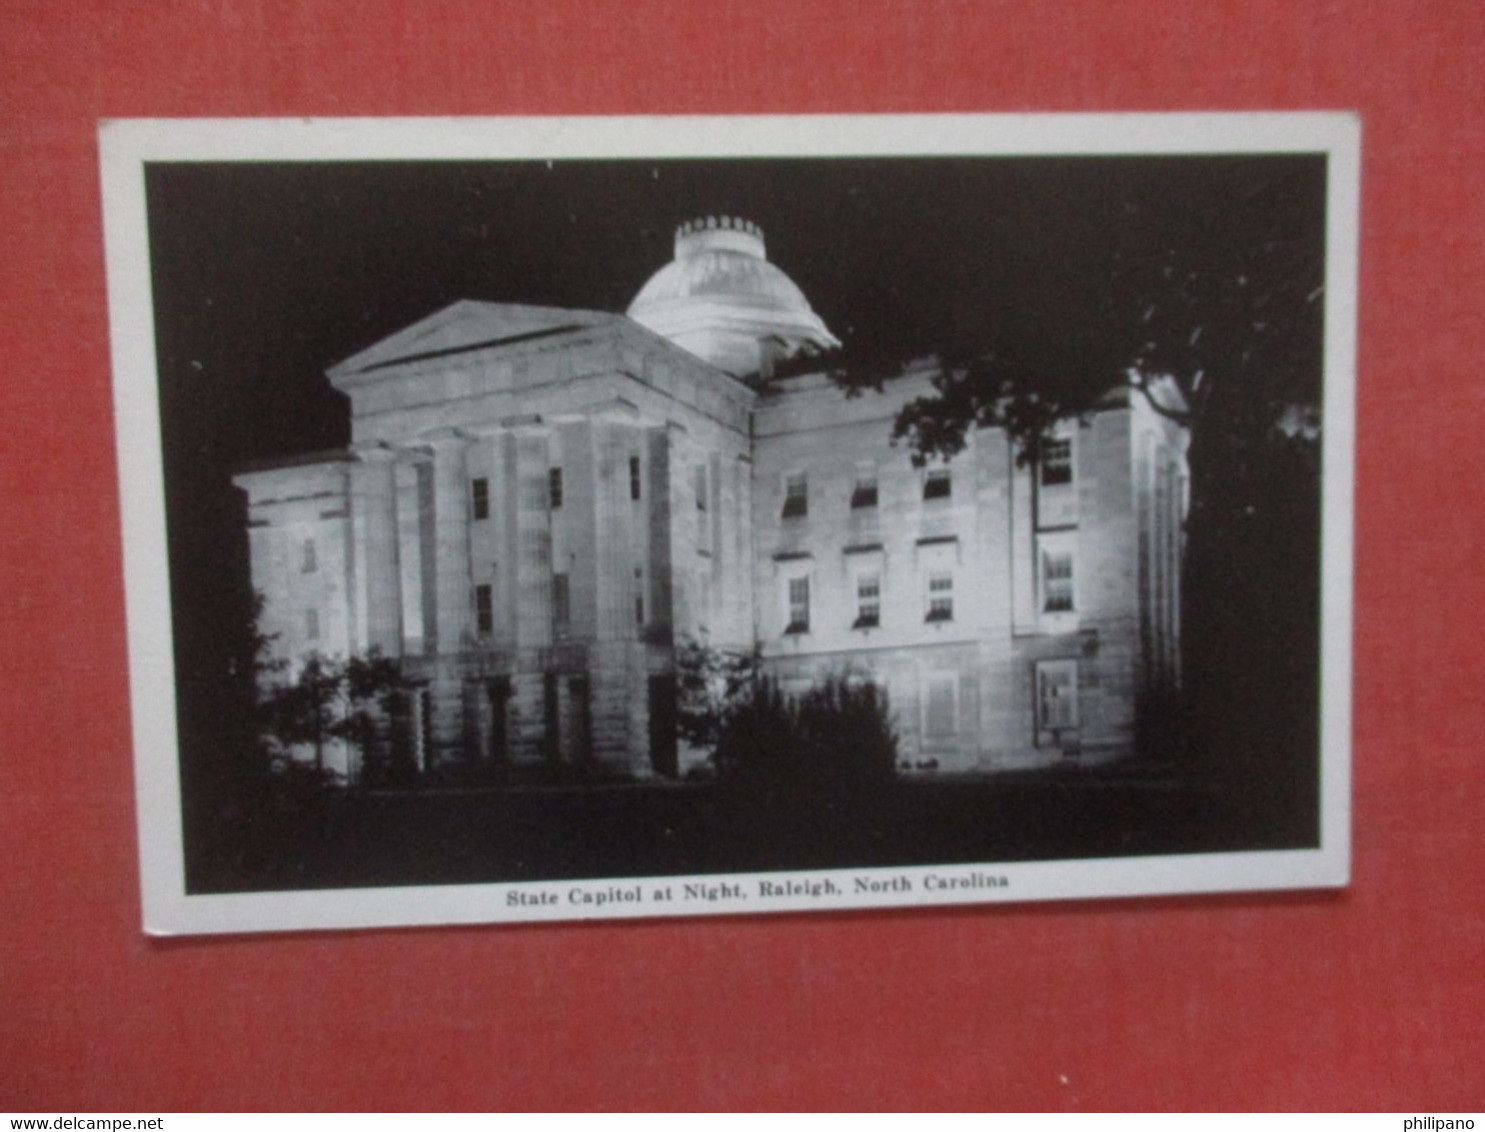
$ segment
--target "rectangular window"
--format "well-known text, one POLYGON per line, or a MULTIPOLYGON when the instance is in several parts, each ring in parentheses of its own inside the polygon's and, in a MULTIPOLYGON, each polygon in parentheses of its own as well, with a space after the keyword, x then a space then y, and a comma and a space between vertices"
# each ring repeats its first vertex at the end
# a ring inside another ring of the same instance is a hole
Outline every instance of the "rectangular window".
POLYGON ((564 573, 558 573, 553 576, 553 624, 559 632, 565 630, 570 624, 571 614, 569 580, 568 575, 564 573))
POLYGON ((928 604, 926 620, 930 622, 949 621, 953 619, 953 588, 954 582, 953 573, 946 571, 935 571, 928 576, 928 604))
POLYGON ((635 622, 637 626, 643 627, 645 619, 644 576, 642 567, 636 567, 634 571, 635 586, 634 605, 635 622))
POLYGON ((629 457, 629 490, 631 500, 636 501, 641 500, 641 462, 639 456, 635 455, 629 457))
POLYGON ((806 516, 808 512, 808 483, 807 476, 801 472, 785 477, 785 498, 781 517, 786 519, 806 516))
POLYGON ((475 585, 476 628, 480 635, 488 635, 492 633, 494 627, 493 592, 493 585, 486 583, 475 585))
POLYGON ((487 478, 474 478, 471 482, 471 496, 472 516, 475 521, 487 520, 489 516, 489 482, 487 478))
POLYGON ((1077 661, 1073 660, 1040 662, 1036 668, 1038 729, 1044 731, 1062 731, 1079 727, 1077 692, 1077 661))
POLYGON ((857 616, 852 628, 869 628, 878 627, 880 623, 880 575, 874 572, 861 574, 857 578, 857 616))
POLYGON ((703 574, 698 577, 698 600, 697 623, 699 629, 704 632, 707 630, 710 620, 711 600, 712 593, 710 576, 703 574))
POLYGON ((877 474, 875 470, 857 469, 851 500, 851 509, 875 508, 878 504, 878 487, 877 474))
POLYGON ((809 631, 810 619, 810 586, 808 577, 799 577, 788 580, 788 593, 789 617, 785 632, 789 634, 801 634, 809 631))
POLYGON ((932 738, 941 738, 954 735, 956 730, 955 680, 953 676, 931 677, 927 690, 924 731, 926 736, 932 738))
POLYGON ((309 640, 318 640, 320 633, 320 623, 318 610, 314 608, 310 608, 306 610, 305 622, 306 630, 306 638, 309 640))
POLYGON ((1040 483, 1044 486, 1056 486, 1070 483, 1072 479, 1071 439, 1044 439, 1041 443, 1040 483))
POLYGON ((554 467, 549 470, 548 482, 549 494, 549 505, 552 510, 560 509, 563 504, 563 476, 561 467, 554 467))
POLYGON ((707 490, 707 470, 705 465, 699 465, 693 469, 693 484, 697 510, 703 512, 708 509, 707 490))
POLYGON ((314 573, 317 569, 317 549, 314 539, 306 539, 302 545, 301 570, 305 573, 314 573))
POLYGON ((948 469, 935 469, 928 472, 924 479, 923 500, 948 499, 952 493, 952 482, 950 473, 948 469))
POLYGON ((1058 551, 1044 550, 1042 554, 1042 577, 1043 611, 1049 613, 1066 612, 1074 610, 1074 573, 1072 552, 1066 550, 1058 551))

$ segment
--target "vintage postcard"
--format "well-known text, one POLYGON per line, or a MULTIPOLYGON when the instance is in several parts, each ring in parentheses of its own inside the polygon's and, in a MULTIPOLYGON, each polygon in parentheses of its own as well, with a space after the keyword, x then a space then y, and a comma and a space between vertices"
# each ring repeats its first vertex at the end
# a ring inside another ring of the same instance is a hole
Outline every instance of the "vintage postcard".
POLYGON ((821 910, 1345 885, 1348 879, 1351 559, 1359 122, 1338 113, 106 122, 100 133, 123 517, 145 930, 161 934, 821 910))

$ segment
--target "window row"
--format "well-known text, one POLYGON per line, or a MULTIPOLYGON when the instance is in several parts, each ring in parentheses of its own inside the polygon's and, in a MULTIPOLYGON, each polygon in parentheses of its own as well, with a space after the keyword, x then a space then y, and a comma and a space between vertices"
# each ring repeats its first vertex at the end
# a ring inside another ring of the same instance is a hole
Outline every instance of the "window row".
MULTIPOLYGON (((1075 550, 1064 542, 1051 541, 1040 549, 1037 600, 1039 612, 1046 615, 1069 614, 1075 611, 1075 550)), ((955 617, 955 570, 946 567, 929 569, 923 576, 923 620, 928 623, 952 622, 955 617)), ((853 576, 855 618, 850 627, 854 629, 878 628, 882 621, 882 576, 879 570, 857 571, 853 576)), ((786 595, 787 615, 785 633, 789 635, 807 633, 811 628, 811 575, 801 574, 788 578, 786 595)))
MULTIPOLYGON (((472 519, 476 521, 489 520, 491 513, 490 480, 486 477, 475 477, 470 480, 470 506, 472 519)), ((548 507, 552 510, 562 509, 564 501, 564 487, 563 470, 561 466, 554 466, 548 469, 546 494, 548 507)), ((631 456, 628 460, 628 480, 629 496, 632 501, 639 501, 642 497, 642 464, 639 456, 631 456)))
MULTIPOLYGON (((880 571, 870 571, 854 574, 855 617, 850 627, 854 629, 880 628, 882 615, 882 584, 880 571)), ((954 575, 952 571, 932 571, 927 575, 924 614, 924 622, 948 622, 954 619, 954 575)), ((787 616, 785 631, 786 636, 811 632, 811 579, 808 574, 788 578, 786 592, 787 616)))
MULTIPOLYGON (((1072 445, 1069 439, 1055 439, 1042 442, 1039 481, 1044 486, 1064 485, 1072 482, 1072 445)), ((782 517, 786 519, 808 516, 809 511, 808 473, 796 472, 785 476, 782 517)), ((858 469, 853 482, 849 505, 852 510, 872 509, 879 505, 878 473, 876 469, 858 469)), ((924 501, 947 500, 953 495, 952 473, 946 468, 934 468, 923 473, 920 495, 924 501)), ((471 517, 478 522, 490 518, 490 483, 487 477, 475 477, 470 482, 471 517)), ((559 465, 548 469, 547 497, 549 507, 554 510, 562 508, 564 496, 563 471, 559 465)), ((628 458, 629 499, 637 502, 642 498, 642 465, 639 455, 628 458)), ((697 510, 707 510, 707 472, 704 464, 694 469, 697 510)), ((315 568, 311 565, 306 565, 306 572, 315 568)))
MULTIPOLYGON (((558 572, 552 575, 551 586, 552 603, 551 607, 553 627, 560 634, 571 625, 571 595, 569 574, 558 572)), ((474 586, 474 608, 476 632, 481 636, 491 636, 495 628, 494 583, 479 583, 474 586)), ((643 568, 636 566, 634 570, 634 589, 633 610, 635 625, 642 627, 646 624, 646 611, 643 568)))
MULTIPOLYGON (((570 579, 568 574, 558 572, 551 576, 551 611, 553 627, 560 632, 570 625, 571 615, 570 579)), ((484 637, 493 634, 495 625, 494 583, 479 583, 474 586, 474 601, 475 627, 478 634, 484 637)))
MULTIPOLYGON (((1036 741, 1038 746, 1063 746, 1075 738, 1082 725, 1079 701, 1079 662, 1075 659, 1057 659, 1036 662, 1032 671, 1036 741)), ((977 726, 977 690, 973 676, 945 673, 928 675, 923 681, 920 714, 923 737, 928 740, 947 739, 972 730, 977 726)))
MULTIPOLYGON (((1039 462, 1039 483, 1045 487, 1069 484, 1073 481, 1072 440, 1067 438, 1055 438, 1042 441, 1039 462)), ((809 512, 809 489, 807 472, 795 472, 785 475, 782 519, 805 517, 809 512)), ((855 510, 875 508, 880 500, 877 469, 863 467, 856 470, 850 500, 850 509, 855 510)), ((933 468, 924 472, 921 481, 921 496, 924 501, 947 500, 953 495, 952 472, 946 468, 933 468)))
MULTIPOLYGON (((781 515, 784 519, 800 518, 809 515, 809 486, 807 472, 786 474, 784 481, 784 500, 781 515)), ((877 508, 879 501, 878 475, 875 469, 859 469, 854 477, 849 507, 854 511, 877 508)), ((949 499, 952 495, 952 478, 948 469, 932 469, 924 475, 922 483, 922 498, 926 501, 949 499)))

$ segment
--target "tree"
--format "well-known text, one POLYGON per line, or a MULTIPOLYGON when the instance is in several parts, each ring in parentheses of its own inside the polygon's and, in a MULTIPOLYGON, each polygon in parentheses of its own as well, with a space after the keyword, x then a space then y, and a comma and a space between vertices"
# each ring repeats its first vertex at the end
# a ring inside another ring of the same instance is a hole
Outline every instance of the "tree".
POLYGON ((247 782, 260 781, 271 768, 272 754, 266 748, 265 723, 268 713, 264 698, 264 689, 273 685, 288 667, 288 661, 273 655, 273 645, 277 635, 263 632, 261 625, 266 598, 262 592, 245 587, 248 596, 237 617, 232 620, 225 642, 227 653, 222 695, 218 701, 218 723, 235 758, 233 792, 240 790, 247 782))
MULTIPOLYGON (((918 460, 957 455, 972 427, 1002 427, 1021 442, 1023 456, 1029 459, 1056 420, 1087 415, 1112 388, 1126 386, 1160 412, 1192 428, 1195 437, 1211 431, 1227 441, 1261 442, 1276 423, 1318 403, 1324 248, 1322 180, 1304 166, 1251 163, 1213 168, 1208 177, 1214 183, 1156 202, 1135 194, 1110 206, 1109 233, 1098 256, 1078 263, 1076 280, 1059 276, 1057 264, 1035 264, 1016 285, 969 299, 944 340, 932 344, 942 365, 934 394, 906 405, 895 425, 895 438, 908 442, 918 460), (1171 379, 1183 395, 1184 408, 1157 394, 1157 382, 1171 379)), ((904 359, 855 356, 847 349, 835 358, 834 377, 852 393, 904 371, 904 359)))
POLYGON ((677 704, 677 731, 683 741, 697 748, 715 751, 727 722, 748 691, 756 675, 758 659, 756 650, 721 649, 687 639, 676 648, 677 704))
MULTIPOLYGON (((1258 780, 1313 779, 1318 671, 1320 413, 1325 275, 1325 169, 1319 157, 1206 159, 1171 169, 1184 180, 1164 197, 1119 167, 1109 166, 1110 192, 1077 198, 1100 208, 1096 250, 1076 257, 1076 276, 1042 253, 1053 241, 1020 252, 1021 279, 966 298, 938 350, 940 367, 933 394, 908 403, 895 421, 894 440, 908 444, 916 461, 955 456, 975 427, 1004 428, 1018 444, 1018 459, 1032 461, 1056 420, 1086 417, 1112 389, 1122 389, 1190 429, 1191 511, 1187 519, 1182 621, 1190 703, 1176 707, 1228 766, 1250 759, 1240 791, 1258 780), (1180 400, 1160 396, 1162 385, 1179 390, 1180 400)), ((903 360, 850 353, 835 358, 834 379, 857 395, 906 370, 903 360)))
POLYGON ((324 754, 326 745, 335 739, 345 674, 343 666, 318 654, 310 654, 291 681, 273 686, 267 692, 262 701, 265 731, 282 748, 279 754, 281 763, 292 762, 291 748, 303 745, 314 746, 314 769, 319 774, 324 774, 324 754))
POLYGON ((344 679, 342 687, 343 713, 334 726, 336 736, 350 743, 360 754, 363 777, 376 764, 377 756, 386 744, 388 722, 396 709, 396 700, 404 688, 400 670, 396 662, 373 647, 365 656, 353 656, 344 663, 344 679))
POLYGON ((322 779, 326 773, 324 757, 327 744, 340 740, 351 745, 366 763, 382 739, 394 697, 402 684, 397 664, 374 649, 368 654, 343 660, 314 653, 307 657, 293 680, 270 687, 260 702, 263 732, 280 747, 280 764, 293 760, 290 748, 302 745, 314 746, 314 772, 322 779))

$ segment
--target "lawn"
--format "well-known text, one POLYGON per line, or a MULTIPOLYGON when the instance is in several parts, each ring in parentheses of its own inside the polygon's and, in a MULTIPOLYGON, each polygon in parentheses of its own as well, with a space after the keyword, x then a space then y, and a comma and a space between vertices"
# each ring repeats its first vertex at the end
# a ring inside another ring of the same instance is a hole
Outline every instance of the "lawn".
POLYGON ((715 783, 616 784, 453 791, 364 792, 330 791, 269 795, 196 857, 190 888, 194 892, 498 882, 1032 861, 1313 846, 1315 815, 1269 804, 1255 807, 1251 797, 1218 783, 1126 770, 1028 773, 971 779, 949 777, 898 779, 869 794, 831 800, 749 796, 715 783))

